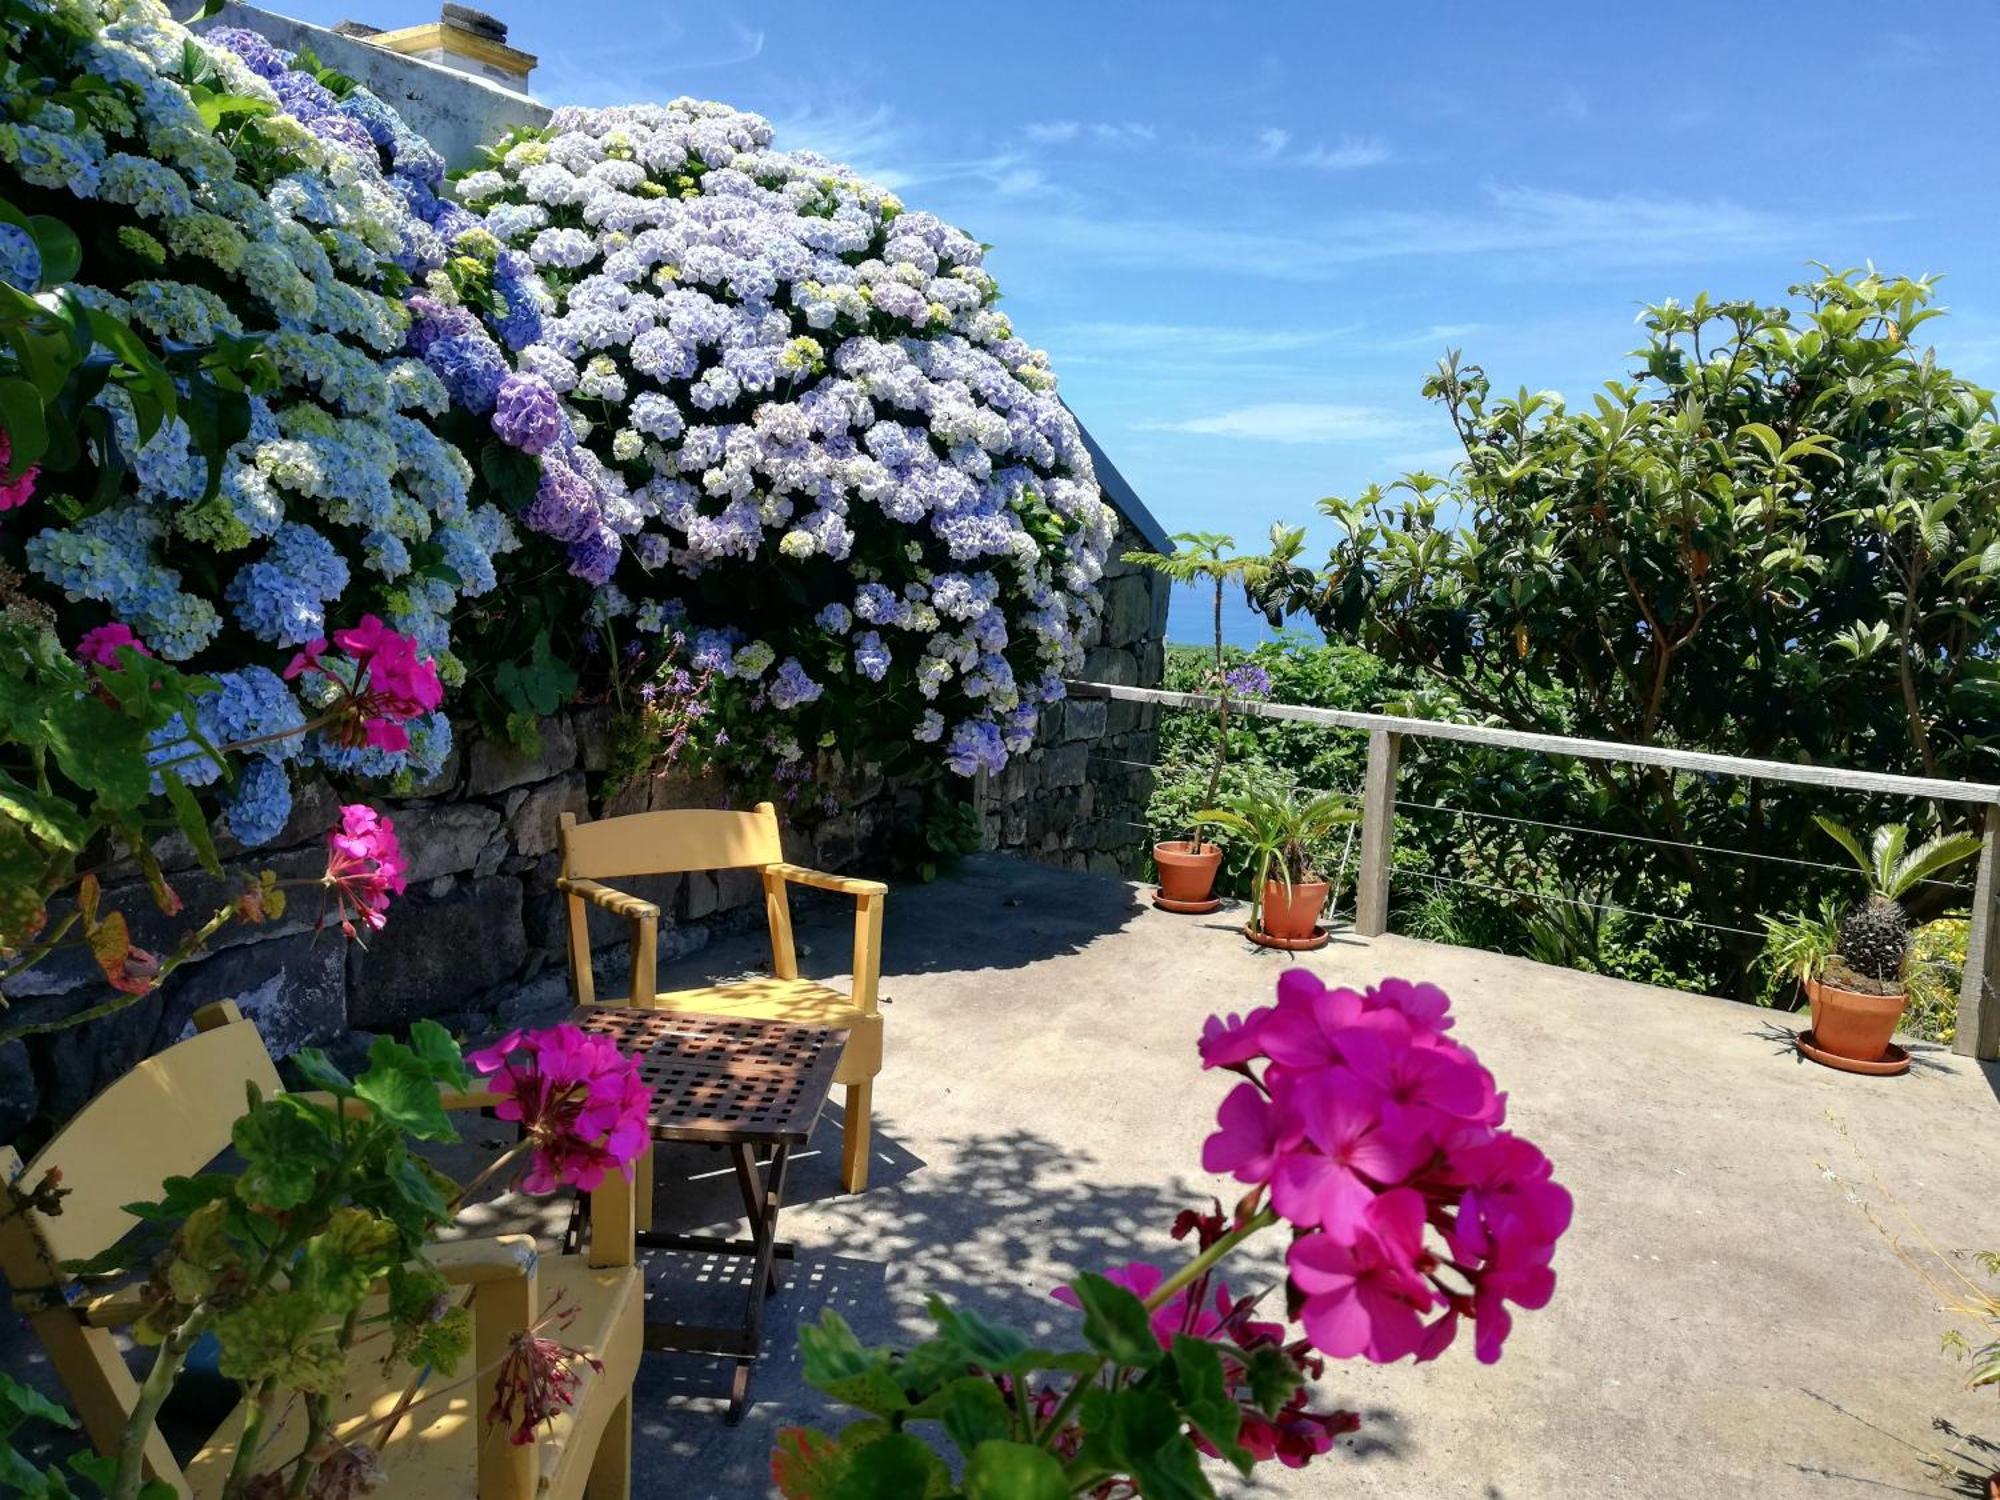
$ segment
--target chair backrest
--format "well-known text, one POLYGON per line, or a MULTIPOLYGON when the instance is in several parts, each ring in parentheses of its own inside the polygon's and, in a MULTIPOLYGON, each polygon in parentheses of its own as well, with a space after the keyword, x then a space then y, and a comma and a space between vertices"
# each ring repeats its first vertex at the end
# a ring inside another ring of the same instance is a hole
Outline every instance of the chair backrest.
POLYGON ((690 809, 640 813, 582 823, 565 814, 560 831, 563 875, 585 879, 613 880, 636 875, 660 875, 727 868, 762 867, 783 861, 781 835, 774 805, 764 801, 748 812, 690 809))
MULTIPOLYGON (((63 1261, 92 1258, 123 1239, 137 1221, 122 1205, 155 1198, 165 1177, 198 1173, 230 1144, 232 1125, 247 1107, 247 1085, 274 1094, 282 1085, 255 1026, 229 1002, 220 1002, 197 1013, 199 1033, 142 1062, 92 1099, 25 1168, 13 1151, 0 1147, 0 1182, 31 1194, 55 1168, 67 1193, 54 1214, 30 1207, 14 1213, 0 1203, 0 1270, 29 1308, 28 1317, 99 1453, 111 1453, 140 1393, 109 1330, 81 1319, 73 1308, 89 1298, 85 1286, 62 1269, 63 1261)), ((181 1495, 189 1492, 186 1479, 155 1428, 145 1439, 148 1472, 181 1495)))

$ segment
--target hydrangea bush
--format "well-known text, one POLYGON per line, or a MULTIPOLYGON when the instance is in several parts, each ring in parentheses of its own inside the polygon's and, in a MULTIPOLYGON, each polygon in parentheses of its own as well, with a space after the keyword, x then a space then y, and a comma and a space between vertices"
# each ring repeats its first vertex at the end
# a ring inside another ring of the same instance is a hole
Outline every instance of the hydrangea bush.
POLYGON ((793 763, 818 747, 887 760, 927 744, 960 774, 998 769, 1033 738, 1040 706, 1057 698, 1098 602, 1097 584, 1113 527, 1086 450, 1042 356, 1013 335, 976 241, 817 156, 773 150, 767 122, 722 106, 681 100, 663 107, 557 111, 547 131, 516 135, 457 186, 495 241, 532 259, 553 297, 537 338, 518 351, 518 416, 569 462, 545 468, 522 523, 566 546, 574 572, 602 582, 598 612, 621 650, 664 656, 679 635, 691 670, 713 674, 707 746, 730 757, 793 763), (547 413, 544 388, 560 396, 560 422, 547 413))
MULTIPOLYGON (((295 649, 374 609, 452 683, 463 676, 448 633, 459 599, 494 587, 494 555, 515 545, 515 532, 497 506, 473 503, 471 464, 437 429, 452 400, 445 382, 409 349, 412 317, 404 297, 436 236, 348 141, 306 130, 278 89, 230 50, 195 39, 154 0, 10 0, 5 12, 9 83, 0 147, 5 189, 24 213, 70 223, 85 250, 71 291, 92 310, 120 319, 163 356, 199 345, 251 351, 231 405, 195 401, 185 381, 172 415, 143 412, 123 387, 106 384, 89 399, 83 459, 9 514, 0 549, 26 571, 69 640, 105 624, 125 627, 142 649, 213 675, 198 727, 210 737, 261 739, 264 749, 223 794, 232 831, 247 844, 273 837, 289 813, 288 764, 383 776, 432 773, 451 743, 443 713, 429 713, 398 748, 283 735, 316 709, 275 674, 295 649)), ((0 275, 39 276, 35 244, 12 239, 0 275)))

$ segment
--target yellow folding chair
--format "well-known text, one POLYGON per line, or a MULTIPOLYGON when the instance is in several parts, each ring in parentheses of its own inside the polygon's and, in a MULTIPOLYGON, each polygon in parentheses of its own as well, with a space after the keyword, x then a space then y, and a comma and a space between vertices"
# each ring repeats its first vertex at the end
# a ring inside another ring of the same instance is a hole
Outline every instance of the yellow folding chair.
MULTIPOLYGON (((849 1193, 865 1190, 868 1175, 873 1081, 882 1067, 883 1039, 878 997, 885 884, 810 870, 784 861, 775 807, 765 801, 750 812, 707 810, 657 811, 586 822, 563 813, 560 827, 561 871, 556 885, 565 897, 573 994, 581 1004, 604 1003, 711 1013, 849 1029, 850 1034, 834 1081, 845 1086, 841 1182, 849 1193), (663 993, 657 989, 657 906, 602 882, 637 876, 677 874, 753 868, 761 877, 771 941, 772 976, 663 993), (845 894, 855 899, 852 987, 849 994, 799 976, 786 891, 794 884, 845 894), (599 1002, 593 989, 587 902, 630 923, 631 955, 629 999, 599 1002)), ((641 1229, 650 1226, 650 1204, 642 1191, 637 1206, 641 1229)))
MULTIPOLYGON (((435 1245, 429 1258, 451 1284, 469 1288, 474 1328, 473 1369, 488 1373, 436 1400, 412 1406, 382 1453, 387 1481, 374 1500, 605 1500, 627 1500, 630 1489, 631 1393, 643 1345, 644 1274, 635 1266, 633 1186, 614 1171, 592 1196, 591 1239, 582 1255, 539 1257, 531 1235, 507 1235, 435 1245), (601 1370, 582 1365, 574 1403, 528 1445, 515 1446, 504 1428, 484 1421, 511 1338, 558 1303, 565 1313, 562 1341, 603 1361, 601 1370)), ((227 1001, 197 1012, 198 1034, 142 1062, 98 1095, 25 1168, 14 1151, 0 1147, 0 1180, 30 1187, 56 1167, 68 1192, 58 1214, 0 1209, 0 1265, 99 1454, 115 1456, 140 1393, 111 1332, 139 1312, 137 1298, 97 1294, 62 1269, 63 1262, 93 1258, 121 1240, 137 1222, 121 1205, 153 1198, 167 1176, 197 1173, 230 1145, 232 1125, 244 1108, 246 1082, 271 1095, 283 1087, 255 1027, 227 1001)), ((190 1500, 221 1495, 247 1411, 239 1407, 184 1467, 155 1428, 144 1436, 146 1471, 190 1500)), ((334 1408, 332 1435, 369 1426, 394 1410, 404 1393, 406 1372, 384 1373, 379 1350, 356 1349, 334 1408)), ((306 1434, 302 1402, 294 1404, 259 1440, 279 1463, 297 1454, 306 1434)), ((443 1096, 447 1109, 481 1108, 495 1099, 477 1089, 443 1096)))

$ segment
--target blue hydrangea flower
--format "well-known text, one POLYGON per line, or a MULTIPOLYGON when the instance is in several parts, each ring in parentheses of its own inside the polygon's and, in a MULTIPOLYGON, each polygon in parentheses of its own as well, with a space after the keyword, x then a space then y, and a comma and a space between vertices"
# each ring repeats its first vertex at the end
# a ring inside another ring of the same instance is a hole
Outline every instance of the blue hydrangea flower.
POLYGON ((224 815, 230 831, 246 848, 266 844, 283 830, 291 814, 293 802, 289 778, 283 766, 271 760, 256 759, 241 768, 231 792, 224 801, 224 815))

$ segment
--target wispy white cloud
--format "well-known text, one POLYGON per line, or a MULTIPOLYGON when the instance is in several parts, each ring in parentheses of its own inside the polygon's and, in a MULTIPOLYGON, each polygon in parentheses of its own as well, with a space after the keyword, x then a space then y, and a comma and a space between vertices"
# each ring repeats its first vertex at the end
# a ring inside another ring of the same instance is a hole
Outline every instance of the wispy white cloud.
POLYGON ((1035 197, 1051 191, 1046 174, 1021 151, 1007 150, 960 158, 939 158, 925 155, 928 140, 904 125, 888 105, 824 104, 804 107, 773 121, 778 146, 809 150, 851 167, 862 176, 898 193, 922 186, 961 181, 974 183, 987 192, 1009 198, 1035 197))
POLYGON ((1443 475, 1465 458, 1463 447, 1447 445, 1387 455, 1383 461, 1385 467, 1400 472, 1421 471, 1443 475))
POLYGON ((1031 122, 1022 127, 1023 136, 1033 144, 1053 146, 1086 141, 1105 146, 1136 146, 1153 143, 1157 136, 1156 127, 1136 121, 1083 121, 1063 119, 1031 122))
POLYGON ((1322 444, 1407 436, 1417 426, 1410 419, 1378 407, 1354 404, 1311 402, 1273 402, 1242 406, 1205 416, 1175 421, 1150 421, 1133 424, 1140 429, 1288 444, 1322 444))
POLYGON ((765 52, 766 31, 726 20, 705 26, 697 39, 685 27, 664 19, 639 38, 626 38, 614 44, 567 47, 546 54, 535 81, 539 96, 587 106, 599 106, 679 92, 669 87, 669 80, 686 72, 724 69, 755 61, 765 52))
POLYGON ((1293 281, 1328 280, 1351 266, 1412 257, 1479 257, 1506 271, 1526 258, 1576 271, 1602 271, 1675 264, 1722 254, 1777 249, 1806 256, 1837 226, 1891 221, 1897 215, 1873 211, 1804 215, 1717 198, 1705 200, 1625 193, 1597 197, 1561 191, 1496 185, 1487 187, 1475 206, 1450 209, 1363 209, 1324 224, 1266 229, 1218 220, 1205 223, 1185 218, 1121 218, 1111 215, 1041 215, 1015 223, 1010 235, 1100 263, 1199 269, 1293 281))
POLYGON ((1276 126, 1260 129, 1255 138, 1254 159, 1271 165, 1303 167, 1327 171, 1348 171, 1378 165, 1390 160, 1393 154, 1387 142, 1379 138, 1342 135, 1333 146, 1322 143, 1293 149, 1293 132, 1276 126))

